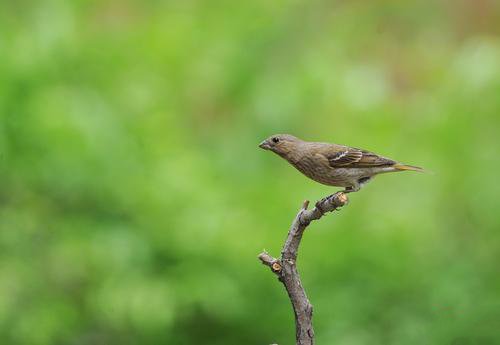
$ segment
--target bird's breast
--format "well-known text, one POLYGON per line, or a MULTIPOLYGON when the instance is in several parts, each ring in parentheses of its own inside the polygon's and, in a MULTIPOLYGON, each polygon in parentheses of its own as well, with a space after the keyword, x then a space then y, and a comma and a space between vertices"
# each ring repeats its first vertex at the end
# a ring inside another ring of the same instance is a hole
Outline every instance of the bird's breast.
POLYGON ((314 176, 327 174, 328 173, 327 169, 330 167, 325 166, 319 160, 309 156, 305 156, 295 161, 291 161, 292 166, 293 165, 300 171, 307 176, 314 179, 314 176))
POLYGON ((311 155, 312 156, 306 156, 294 161, 290 161, 291 164, 306 176, 320 183, 335 186, 349 186, 351 178, 345 169, 333 169, 328 163, 328 161, 311 155))

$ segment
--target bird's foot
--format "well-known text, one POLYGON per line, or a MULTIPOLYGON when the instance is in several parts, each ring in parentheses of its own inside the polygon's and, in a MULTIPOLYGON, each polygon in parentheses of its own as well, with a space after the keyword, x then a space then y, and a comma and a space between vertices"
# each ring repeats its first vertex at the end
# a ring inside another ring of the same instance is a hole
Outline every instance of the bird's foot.
POLYGON ((328 202, 332 199, 336 197, 339 193, 347 193, 344 191, 340 191, 336 192, 323 198, 317 202, 317 204, 319 203, 328 202))
POLYGON ((336 208, 334 209, 338 212, 341 208, 340 207, 348 203, 348 198, 346 194, 345 196, 345 191, 339 191, 335 193, 325 197, 320 200, 316 202, 315 207, 319 209, 322 213, 326 213, 325 212, 322 206, 323 205, 327 204, 327 205, 332 203, 333 202, 335 198, 340 198, 338 199, 342 204, 336 208))

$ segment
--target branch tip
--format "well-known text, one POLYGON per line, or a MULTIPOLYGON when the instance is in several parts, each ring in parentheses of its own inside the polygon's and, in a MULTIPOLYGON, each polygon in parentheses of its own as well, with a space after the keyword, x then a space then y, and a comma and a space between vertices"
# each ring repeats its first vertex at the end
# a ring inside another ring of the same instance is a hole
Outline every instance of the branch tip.
POLYGON ((348 203, 348 199, 347 194, 343 193, 344 192, 339 192, 338 197, 339 202, 343 205, 347 204, 348 203))
POLYGON ((303 210, 307 210, 307 209, 309 205, 309 200, 304 200, 302 208, 303 210))
POLYGON ((264 264, 270 267, 275 263, 278 261, 278 260, 273 257, 268 253, 264 251, 258 255, 258 259, 264 264))

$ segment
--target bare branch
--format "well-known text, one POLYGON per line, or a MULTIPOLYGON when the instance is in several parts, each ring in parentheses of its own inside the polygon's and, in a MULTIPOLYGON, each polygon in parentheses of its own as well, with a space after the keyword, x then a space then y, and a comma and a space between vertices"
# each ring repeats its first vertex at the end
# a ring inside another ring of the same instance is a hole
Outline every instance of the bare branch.
POLYGON ((279 259, 274 258, 265 251, 258 256, 262 263, 268 266, 279 278, 284 285, 290 299, 294 311, 296 328, 296 345, 312 345, 314 342, 314 334, 312 322, 313 307, 309 301, 302 285, 296 265, 298 250, 303 234, 308 225, 314 220, 320 219, 326 213, 331 212, 347 204, 348 200, 347 195, 341 192, 338 192, 323 199, 317 202, 312 210, 307 210, 310 201, 304 201, 303 205, 293 221, 289 231, 279 259))
POLYGON ((263 264, 269 266, 273 272, 278 274, 278 277, 282 267, 280 261, 280 260, 274 258, 264 251, 260 254, 259 254, 258 258, 260 259, 263 264))

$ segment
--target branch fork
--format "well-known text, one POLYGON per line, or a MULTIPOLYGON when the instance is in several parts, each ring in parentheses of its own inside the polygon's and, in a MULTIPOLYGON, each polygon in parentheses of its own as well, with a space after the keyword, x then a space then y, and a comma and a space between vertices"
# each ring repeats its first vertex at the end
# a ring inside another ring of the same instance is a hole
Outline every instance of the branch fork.
POLYGON ((308 225, 313 221, 319 219, 325 214, 336 210, 348 203, 348 198, 346 194, 341 191, 317 201, 313 209, 308 211, 309 201, 305 200, 301 208, 293 221, 282 249, 280 258, 275 258, 265 251, 261 253, 258 257, 262 263, 270 268, 272 272, 278 276, 279 280, 283 283, 291 301, 295 317, 296 331, 296 345, 312 345, 314 342, 314 333, 312 323, 313 308, 308 298, 302 285, 296 265, 298 250, 303 234, 308 225))

